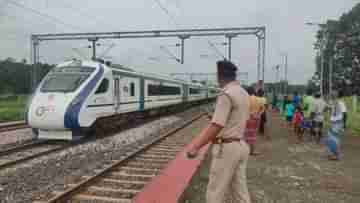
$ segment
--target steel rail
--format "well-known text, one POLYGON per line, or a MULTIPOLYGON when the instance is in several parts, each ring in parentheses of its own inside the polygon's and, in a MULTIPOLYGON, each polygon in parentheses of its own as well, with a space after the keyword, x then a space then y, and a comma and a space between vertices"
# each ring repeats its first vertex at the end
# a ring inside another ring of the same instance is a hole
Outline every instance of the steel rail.
POLYGON ((30 127, 24 122, 15 122, 17 123, 13 122, 15 123, 10 123, 8 124, 4 123, 0 123, 0 132, 14 131, 15 130, 27 128, 30 127))
POLYGON ((137 156, 140 153, 145 151, 151 147, 155 144, 172 135, 188 126, 205 115, 206 114, 202 113, 201 114, 194 117, 193 118, 182 125, 176 128, 171 130, 158 138, 146 144, 145 146, 138 149, 122 158, 118 161, 103 169, 99 171, 93 176, 87 178, 79 183, 75 185, 63 192, 58 194, 54 197, 47 201, 46 203, 62 203, 67 201, 73 197, 75 195, 80 192, 85 188, 86 188, 91 185, 95 182, 100 178, 104 176, 108 173, 113 169, 126 163, 137 156))
POLYGON ((20 151, 28 149, 32 147, 34 147, 38 145, 42 145, 48 143, 46 140, 40 140, 36 141, 29 143, 24 144, 20 146, 14 147, 4 150, 0 151, 0 157, 2 157, 6 155, 8 155, 12 153, 20 152, 20 151))
POLYGON ((24 162, 37 158, 42 156, 51 154, 52 153, 64 150, 75 145, 76 144, 69 144, 65 145, 64 147, 64 145, 56 147, 52 149, 47 150, 42 152, 33 154, 29 156, 26 156, 22 158, 0 164, 0 170, 11 167, 24 162))

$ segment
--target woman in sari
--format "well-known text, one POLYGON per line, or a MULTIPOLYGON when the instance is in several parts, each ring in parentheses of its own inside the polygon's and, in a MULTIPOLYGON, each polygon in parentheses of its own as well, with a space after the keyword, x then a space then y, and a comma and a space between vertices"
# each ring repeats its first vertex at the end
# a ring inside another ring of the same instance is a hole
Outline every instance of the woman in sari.
POLYGON ((255 91, 253 87, 248 87, 247 90, 250 97, 250 116, 248 120, 247 120, 245 132, 245 139, 248 144, 250 147, 250 155, 255 156, 260 154, 261 153, 255 151, 255 146, 257 138, 257 133, 261 116, 261 114, 264 109, 264 107, 257 96, 255 96, 255 91))

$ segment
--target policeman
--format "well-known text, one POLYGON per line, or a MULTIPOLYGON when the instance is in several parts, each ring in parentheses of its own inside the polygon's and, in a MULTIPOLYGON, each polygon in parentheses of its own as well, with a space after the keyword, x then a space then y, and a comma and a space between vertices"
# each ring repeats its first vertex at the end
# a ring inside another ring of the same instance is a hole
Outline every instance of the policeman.
POLYGON ((208 203, 223 203, 225 199, 225 194, 230 194, 234 202, 241 203, 250 203, 250 199, 247 186, 246 177, 246 171, 249 152, 249 147, 244 140, 244 132, 249 115, 250 101, 249 96, 236 79, 237 66, 226 60, 217 62, 218 82, 223 89, 218 97, 213 117, 208 127, 204 129, 198 137, 194 141, 187 154, 187 158, 195 158, 200 148, 210 142, 214 144, 212 148, 212 161, 210 171, 206 197, 208 203))

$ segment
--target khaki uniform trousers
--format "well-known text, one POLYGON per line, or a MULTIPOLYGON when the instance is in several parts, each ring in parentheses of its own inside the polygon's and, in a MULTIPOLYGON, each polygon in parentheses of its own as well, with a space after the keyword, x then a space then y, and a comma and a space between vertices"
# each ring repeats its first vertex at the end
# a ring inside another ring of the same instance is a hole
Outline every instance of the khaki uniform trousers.
POLYGON ((207 203, 221 203, 230 198, 225 198, 225 195, 229 194, 234 203, 250 203, 250 199, 247 186, 246 173, 248 157, 249 157, 249 146, 243 141, 239 141, 241 142, 224 143, 221 150, 219 144, 214 144, 212 150, 212 161, 210 169, 209 180, 206 197, 207 203))

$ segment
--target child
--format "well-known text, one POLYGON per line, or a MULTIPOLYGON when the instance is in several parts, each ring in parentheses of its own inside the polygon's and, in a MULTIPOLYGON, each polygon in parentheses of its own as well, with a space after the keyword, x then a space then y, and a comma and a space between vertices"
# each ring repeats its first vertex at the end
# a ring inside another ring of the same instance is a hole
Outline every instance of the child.
POLYGON ((306 119, 304 115, 304 118, 301 124, 301 132, 302 136, 304 136, 306 131, 308 131, 308 133, 309 133, 311 137, 310 136, 310 141, 312 138, 311 131, 313 127, 312 128, 312 123, 313 123, 311 119, 306 119))
POLYGON ((286 119, 289 125, 289 127, 291 127, 293 116, 295 108, 294 109, 294 104, 290 101, 291 102, 287 103, 285 109, 286 107, 286 119))
POLYGON ((285 116, 286 119, 286 106, 288 103, 292 103, 289 101, 289 97, 288 96, 284 96, 282 103, 282 105, 281 112, 283 116, 285 116))
POLYGON ((297 135, 299 143, 300 142, 302 141, 303 133, 302 124, 304 120, 304 116, 302 110, 300 106, 297 106, 293 118, 293 122, 295 135, 297 135))

